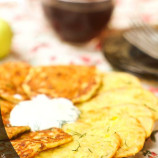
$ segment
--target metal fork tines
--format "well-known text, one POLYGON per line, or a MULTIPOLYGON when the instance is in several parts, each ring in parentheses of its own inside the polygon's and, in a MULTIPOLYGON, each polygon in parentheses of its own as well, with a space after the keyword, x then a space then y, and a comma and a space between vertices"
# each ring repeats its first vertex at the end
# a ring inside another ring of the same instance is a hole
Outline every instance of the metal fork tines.
POLYGON ((158 31, 157 31, 151 27, 146 24, 142 23, 137 23, 139 24, 134 23, 135 27, 128 31, 123 34, 124 38, 130 43, 148 55, 154 58, 158 59, 158 31))

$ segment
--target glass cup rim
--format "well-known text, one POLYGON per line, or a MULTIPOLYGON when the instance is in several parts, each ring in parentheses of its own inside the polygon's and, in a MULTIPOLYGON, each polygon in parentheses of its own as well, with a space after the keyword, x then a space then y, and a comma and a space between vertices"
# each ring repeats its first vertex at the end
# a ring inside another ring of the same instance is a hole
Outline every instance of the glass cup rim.
POLYGON ((52 6, 58 8, 67 10, 77 12, 89 12, 100 11, 108 9, 112 7, 113 9, 114 5, 114 0, 97 0, 95 1, 87 0, 88 3, 80 3, 82 1, 85 1, 83 0, 41 0, 42 2, 42 4, 47 5, 51 7, 52 6), (79 2, 78 1, 79 1, 81 1, 79 2), (88 2, 89 1, 91 2, 88 2))
POLYGON ((53 4, 53 1, 64 3, 68 3, 79 4, 94 4, 103 3, 107 3, 111 2, 109 3, 113 2, 113 0, 46 0, 42 0, 42 2, 46 2, 47 4, 47 2, 51 3, 51 1, 52 1, 53 4))

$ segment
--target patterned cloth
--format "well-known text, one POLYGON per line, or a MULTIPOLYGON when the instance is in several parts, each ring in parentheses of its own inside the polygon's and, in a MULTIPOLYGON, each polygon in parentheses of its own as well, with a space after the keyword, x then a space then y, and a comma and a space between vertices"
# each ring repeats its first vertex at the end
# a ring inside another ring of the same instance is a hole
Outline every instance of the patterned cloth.
MULTIPOLYGON (((13 29, 14 35, 11 55, 0 62, 15 60, 23 60, 28 62, 34 65, 62 64, 75 64, 92 65, 96 65, 99 69, 104 71, 108 71, 112 70, 109 64, 103 56, 100 47, 99 43, 96 39, 85 45, 70 45, 67 43, 59 40, 47 23, 42 13, 41 7, 39 1, 40 0, 0 0, 0 17, 4 18, 9 22, 13 29)), ((145 21, 151 24, 158 24, 158 0, 115 0, 115 8, 110 25, 110 27, 115 28, 122 28, 129 27, 133 18, 141 17, 145 21)), ((154 158, 158 158, 158 123, 156 122, 153 134, 148 140, 145 145, 144 149, 135 157, 139 158, 143 157, 154 158)), ((149 84, 145 84, 143 85, 154 93, 158 95, 158 84, 153 86, 149 84)))

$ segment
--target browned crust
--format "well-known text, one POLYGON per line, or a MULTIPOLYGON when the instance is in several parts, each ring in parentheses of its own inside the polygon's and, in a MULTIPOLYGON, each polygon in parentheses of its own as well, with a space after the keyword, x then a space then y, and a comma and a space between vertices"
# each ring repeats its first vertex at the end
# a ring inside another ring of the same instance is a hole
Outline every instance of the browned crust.
POLYGON ((1 113, 3 115, 9 114, 11 110, 12 110, 15 105, 15 104, 12 103, 5 100, 0 99, 0 103, 1 113))
POLYGON ((71 136, 63 131, 63 130, 57 128, 53 128, 50 130, 46 130, 35 132, 31 132, 27 134, 25 134, 19 138, 15 140, 12 140, 11 142, 14 148, 20 157, 21 158, 31 158, 38 154, 39 154, 39 152, 52 148, 54 148, 60 145, 62 145, 71 141, 72 141, 72 136, 71 136))
POLYGON ((12 96, 12 98, 14 94, 19 94, 24 95, 23 89, 22 88, 22 84, 29 71, 30 67, 31 66, 26 63, 22 62, 8 62, 1 65, 0 66, 0 95, 2 96, 4 95, 6 97, 12 96))
POLYGON ((5 129, 9 139, 12 139, 23 133, 27 131, 30 131, 30 127, 26 126, 18 126, 14 127, 16 126, 12 126, 10 127, 5 127, 5 129))
POLYGON ((28 96, 32 97, 38 94, 45 94, 53 98, 58 97, 64 97, 69 99, 76 103, 77 102, 81 102, 86 100, 90 98, 95 92, 100 85, 101 81, 100 78, 101 78, 98 74, 95 67, 80 66, 76 66, 72 65, 74 66, 47 66, 32 68, 29 73, 25 81, 24 82, 23 87, 28 96))

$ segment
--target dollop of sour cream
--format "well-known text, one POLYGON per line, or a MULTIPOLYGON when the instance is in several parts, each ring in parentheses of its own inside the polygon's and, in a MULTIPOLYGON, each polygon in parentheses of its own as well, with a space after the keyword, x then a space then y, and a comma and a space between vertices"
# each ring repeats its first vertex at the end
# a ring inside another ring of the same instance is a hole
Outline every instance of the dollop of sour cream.
POLYGON ((31 100, 27 101, 23 101, 16 105, 13 109, 10 114, 10 122, 12 126, 28 126, 30 127, 32 131, 37 131, 47 129, 54 127, 62 128, 61 127, 62 125, 66 123, 70 123, 75 122, 78 118, 80 114, 80 111, 75 107, 71 101, 65 98, 59 98, 51 99, 44 95, 39 95, 37 96, 31 100))

